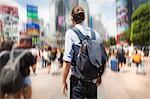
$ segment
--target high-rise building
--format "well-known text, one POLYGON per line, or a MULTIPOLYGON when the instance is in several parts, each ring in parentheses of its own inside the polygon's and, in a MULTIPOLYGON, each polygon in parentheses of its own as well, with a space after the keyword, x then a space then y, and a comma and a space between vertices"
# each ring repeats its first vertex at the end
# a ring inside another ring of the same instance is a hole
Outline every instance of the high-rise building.
POLYGON ((135 11, 140 5, 145 3, 149 1, 150 0, 127 0, 132 2, 132 11, 135 11))
POLYGON ((108 35, 105 33, 107 33, 105 27, 104 29, 104 25, 102 23, 101 19, 101 15, 99 14, 100 15, 90 16, 90 28, 92 28, 97 31, 100 35, 100 37, 103 37, 100 39, 106 41, 108 39, 108 35))
POLYGON ((128 30, 129 26, 129 21, 128 8, 128 4, 127 0, 116 0, 116 20, 117 24, 116 22, 117 28, 117 43, 121 43, 125 41, 122 34, 124 34, 124 32, 128 30))
MULTIPOLYGON (((67 29, 72 27, 71 16, 71 12, 73 8, 74 7, 78 5, 82 6, 85 11, 85 15, 87 16, 84 23, 87 26, 89 26, 89 9, 88 4, 86 0, 54 0, 56 1, 52 0, 54 1, 49 3, 51 3, 50 6, 50 20, 53 20, 51 21, 50 22, 50 36, 52 37, 48 37, 51 39, 51 43, 57 42, 57 44, 63 46, 64 42, 65 33, 67 29)), ((56 45, 55 43, 54 45, 56 45)))
POLYGON ((116 17, 117 33, 117 43, 124 42, 125 42, 124 35, 124 33, 128 30, 131 25, 131 20, 132 14, 140 5, 149 1, 150 0, 116 0, 116 17))
POLYGON ((0 17, 1 23, 0 21, 1 25, 0 23, 1 27, 0 25, 1 29, 0 33, 3 37, 4 35, 4 38, 10 38, 15 41, 19 40, 18 39, 19 34, 18 29, 19 20, 18 11, 18 7, 13 5, 4 4, 0 3, 0 17))

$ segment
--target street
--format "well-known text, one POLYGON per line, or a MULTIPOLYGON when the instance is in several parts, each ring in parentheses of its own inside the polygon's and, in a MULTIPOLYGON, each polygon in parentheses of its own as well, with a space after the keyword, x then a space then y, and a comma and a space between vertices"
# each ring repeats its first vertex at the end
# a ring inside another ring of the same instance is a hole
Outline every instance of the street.
MULTIPOLYGON (((149 99, 150 95, 150 59, 145 59, 144 62, 145 69, 146 75, 137 75, 136 72, 136 68, 134 64, 133 63, 131 67, 126 67, 124 71, 125 72, 112 72, 108 67, 105 72, 105 73, 102 78, 102 82, 100 86, 98 88, 98 99, 149 99)), ((68 92, 68 97, 64 97, 62 93, 61 85, 62 79, 62 69, 59 70, 60 73, 57 75, 48 74, 47 71, 47 69, 43 69, 39 66, 37 69, 37 75, 35 75, 31 74, 32 80, 32 89, 33 87, 32 99, 69 99, 69 94, 68 92)), ((68 87, 69 85, 69 76, 68 78, 68 87)))

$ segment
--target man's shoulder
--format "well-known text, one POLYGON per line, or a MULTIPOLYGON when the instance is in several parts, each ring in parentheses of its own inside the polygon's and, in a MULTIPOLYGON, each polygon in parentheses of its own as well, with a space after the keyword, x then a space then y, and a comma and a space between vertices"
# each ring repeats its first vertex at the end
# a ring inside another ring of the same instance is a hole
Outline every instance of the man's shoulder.
POLYGON ((71 28, 67 30, 66 33, 72 33, 73 32, 73 28, 71 28))
POLYGON ((67 30, 65 35, 66 35, 67 38, 72 38, 73 37, 74 38, 76 34, 73 30, 73 28, 67 30))

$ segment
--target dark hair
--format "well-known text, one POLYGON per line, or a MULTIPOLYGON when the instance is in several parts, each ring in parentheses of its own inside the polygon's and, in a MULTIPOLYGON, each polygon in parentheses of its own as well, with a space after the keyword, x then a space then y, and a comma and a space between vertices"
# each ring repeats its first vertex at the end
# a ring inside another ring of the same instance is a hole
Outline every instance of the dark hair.
POLYGON ((21 38, 19 43, 21 44, 17 47, 20 48, 24 48, 25 49, 32 48, 32 39, 30 38, 21 38))
POLYGON ((9 40, 2 42, 0 45, 0 52, 4 50, 6 50, 10 51, 12 49, 14 42, 10 40, 9 40))
POLYGON ((139 51, 135 50, 135 54, 138 54, 138 52, 139 51))
POLYGON ((83 11, 82 7, 78 6, 75 6, 72 11, 71 16, 72 14, 73 20, 74 20, 76 24, 81 23, 84 21, 85 17, 84 10, 83 11))

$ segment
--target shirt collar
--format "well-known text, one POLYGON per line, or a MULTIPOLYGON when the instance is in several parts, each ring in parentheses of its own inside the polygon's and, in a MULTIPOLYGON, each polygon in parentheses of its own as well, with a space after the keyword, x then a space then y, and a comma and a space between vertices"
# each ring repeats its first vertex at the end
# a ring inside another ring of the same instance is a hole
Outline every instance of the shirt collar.
POLYGON ((75 27, 76 28, 80 30, 84 30, 85 28, 84 24, 82 23, 80 24, 76 24, 75 27))

